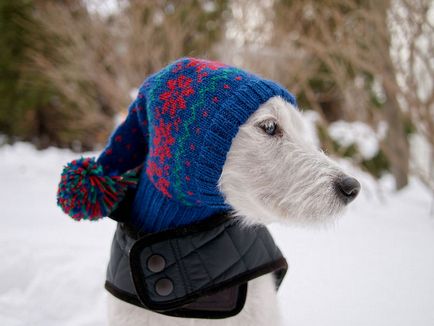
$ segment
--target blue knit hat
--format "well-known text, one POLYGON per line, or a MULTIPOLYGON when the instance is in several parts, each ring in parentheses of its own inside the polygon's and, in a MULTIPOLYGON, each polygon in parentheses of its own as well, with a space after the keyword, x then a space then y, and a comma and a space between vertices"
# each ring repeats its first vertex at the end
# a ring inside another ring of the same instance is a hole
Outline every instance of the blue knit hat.
POLYGON ((278 84, 236 68, 216 62, 183 57, 146 79, 140 88, 138 96, 130 106, 127 118, 113 133, 106 147, 98 159, 84 158, 69 163, 63 171, 58 193, 58 203, 66 213, 76 219, 96 219, 110 214, 120 201, 128 188, 138 183, 130 221, 137 229, 153 232, 188 224, 206 218, 215 213, 229 209, 217 187, 218 181, 232 141, 240 127, 259 106, 274 96, 279 96, 296 106, 295 97, 278 84), (138 181, 135 177, 143 165, 138 181))

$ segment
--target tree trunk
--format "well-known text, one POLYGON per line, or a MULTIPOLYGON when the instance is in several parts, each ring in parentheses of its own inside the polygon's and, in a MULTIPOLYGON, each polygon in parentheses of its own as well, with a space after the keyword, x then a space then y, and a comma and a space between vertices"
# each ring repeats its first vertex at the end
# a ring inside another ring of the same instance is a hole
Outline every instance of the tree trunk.
POLYGON ((384 18, 380 23, 381 30, 384 31, 384 40, 377 43, 379 46, 378 50, 384 59, 382 73, 382 77, 384 81, 384 89, 386 97, 386 101, 384 104, 382 115, 388 124, 388 129, 384 144, 383 149, 390 163, 390 170, 396 181, 396 189, 400 190, 408 184, 409 164, 409 144, 405 130, 405 126, 402 112, 397 99, 399 87, 396 80, 396 72, 390 54, 390 44, 391 44, 389 28, 387 24, 387 14, 390 8, 391 2, 387 1, 371 1, 371 5, 374 10, 378 10, 384 18))
POLYGON ((401 111, 394 93, 390 91, 386 85, 385 87, 385 91, 387 98, 384 108, 384 117, 388 124, 388 129, 384 144, 383 149, 390 162, 390 169, 396 181, 396 189, 398 190, 403 188, 408 184, 409 164, 409 145, 407 137, 405 133, 405 128, 401 111))

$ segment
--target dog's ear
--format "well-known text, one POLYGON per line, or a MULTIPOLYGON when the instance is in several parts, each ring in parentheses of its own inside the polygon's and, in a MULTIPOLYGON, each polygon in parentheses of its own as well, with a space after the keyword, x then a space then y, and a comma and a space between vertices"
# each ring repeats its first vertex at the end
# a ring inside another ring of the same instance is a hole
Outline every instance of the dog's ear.
POLYGON ((117 206, 121 202, 129 187, 137 184, 140 171, 148 152, 148 128, 145 97, 140 94, 130 106, 126 119, 112 134, 106 147, 97 160, 93 158, 83 158, 73 161, 66 165, 62 173, 57 194, 57 202, 64 212, 77 220, 86 219, 93 220, 108 216, 117 206))

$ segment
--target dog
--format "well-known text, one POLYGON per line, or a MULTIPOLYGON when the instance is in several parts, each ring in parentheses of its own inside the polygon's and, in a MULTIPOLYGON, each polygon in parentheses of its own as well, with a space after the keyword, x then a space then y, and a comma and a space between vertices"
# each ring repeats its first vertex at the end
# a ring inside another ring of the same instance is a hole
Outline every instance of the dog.
MULTIPOLYGON (((218 183, 218 187, 226 202, 231 208, 232 217, 240 220, 246 228, 259 224, 268 224, 276 222, 288 225, 308 225, 329 223, 339 217, 351 201, 355 199, 360 190, 360 184, 356 179, 345 174, 338 165, 317 148, 307 134, 302 114, 289 103, 278 96, 271 98, 257 109, 240 128, 232 142, 218 183)), ((211 326, 215 325, 240 326, 280 325, 281 321, 278 306, 275 287, 271 273, 250 281, 245 305, 241 312, 235 316, 223 319, 189 319, 166 316, 140 308, 109 295, 108 300, 108 323, 113 326, 136 326, 140 325, 159 326, 211 326)))

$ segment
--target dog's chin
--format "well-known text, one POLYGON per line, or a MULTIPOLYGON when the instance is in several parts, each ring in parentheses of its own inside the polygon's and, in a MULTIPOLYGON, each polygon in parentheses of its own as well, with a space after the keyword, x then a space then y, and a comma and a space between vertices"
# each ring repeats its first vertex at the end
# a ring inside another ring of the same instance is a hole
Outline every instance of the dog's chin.
POLYGON ((321 207, 313 205, 312 206, 306 205, 307 209, 294 209, 294 205, 281 206, 259 200, 258 201, 259 206, 261 206, 261 210, 256 211, 268 212, 260 218, 263 224, 265 219, 267 223, 279 223, 292 226, 313 227, 323 227, 334 226, 337 220, 344 214, 347 206, 338 198, 331 198, 326 204, 321 207))
POLYGON ((310 205, 306 204, 302 207, 298 206, 294 203, 288 202, 284 205, 277 205, 277 204, 252 195, 248 195, 245 191, 243 196, 237 196, 235 201, 227 200, 228 204, 232 207, 232 215, 238 218, 246 225, 278 223, 291 226, 312 227, 325 227, 335 225, 336 221, 343 215, 346 209, 345 203, 336 196, 330 196, 329 200, 324 201, 322 205, 318 205, 315 202, 310 205))

